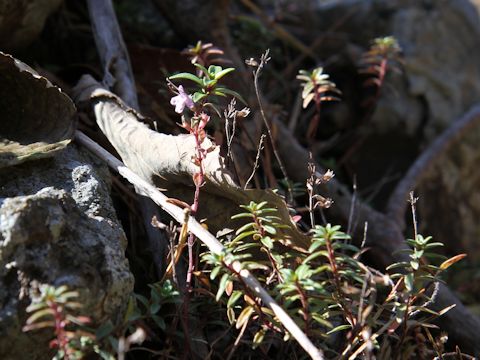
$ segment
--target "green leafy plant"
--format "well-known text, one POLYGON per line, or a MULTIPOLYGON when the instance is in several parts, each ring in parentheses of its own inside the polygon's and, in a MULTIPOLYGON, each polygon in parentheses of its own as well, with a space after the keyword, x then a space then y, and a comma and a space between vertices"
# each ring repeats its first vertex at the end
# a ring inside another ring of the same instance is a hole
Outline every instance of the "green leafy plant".
POLYGON ((230 266, 234 261, 241 262, 241 269, 248 269, 287 311, 308 336, 315 339, 317 344, 327 352, 334 350, 329 348, 332 338, 339 340, 338 334, 343 334, 340 347, 343 355, 352 358, 362 354, 393 356, 391 351, 397 351, 397 359, 419 355, 419 349, 412 347, 414 343, 421 349, 432 348, 432 343, 428 343, 429 330, 434 319, 448 311, 450 307, 437 311, 430 309, 438 284, 440 272, 461 259, 462 255, 447 260, 437 266, 428 263, 423 259, 438 256, 431 250, 440 245, 420 235, 414 240, 407 240, 413 248, 404 250, 409 260, 392 265, 388 270, 401 269, 399 273, 383 274, 365 265, 358 260, 361 250, 350 244, 350 236, 341 231, 339 226, 315 226, 312 232, 312 243, 306 253, 287 248, 282 243, 276 211, 265 203, 251 203, 241 207, 245 210, 231 218, 246 221, 225 244, 226 250, 222 255, 204 254, 202 258, 210 267, 210 280, 219 279, 217 288, 216 299, 225 306, 229 321, 239 329, 239 337, 250 335, 252 347, 272 346, 278 338, 289 339, 289 335, 268 308, 243 284, 238 270, 230 266))
MULTIPOLYGON (((211 65, 207 68, 198 62, 198 57, 193 64, 199 70, 198 74, 186 73, 186 72, 173 75, 168 78, 170 88, 177 94, 171 100, 171 104, 175 106, 175 112, 182 114, 182 127, 190 133, 195 138, 195 154, 192 158, 192 162, 198 167, 198 171, 193 174, 193 182, 195 186, 195 191, 192 205, 187 210, 189 215, 195 216, 198 210, 200 194, 201 189, 205 183, 205 178, 204 161, 212 147, 206 148, 203 145, 206 138, 206 127, 210 120, 209 109, 213 109, 220 119, 222 115, 210 98, 226 97, 229 95, 244 101, 238 93, 225 87, 220 85, 220 81, 227 75, 234 71, 234 68, 223 68, 217 65, 211 65), (173 80, 189 80, 196 84, 196 90, 191 97, 181 85, 177 87, 171 82, 173 80), (184 112, 187 107, 190 111, 184 112)), ((185 333, 189 334, 188 325, 188 319, 190 299, 192 295, 193 287, 194 260, 195 256, 193 249, 195 238, 192 232, 187 239, 188 251, 188 266, 186 280, 187 293, 184 299, 183 324, 185 333)), ((203 53, 202 46, 199 42, 196 49, 192 50, 198 54, 203 53)), ((186 339, 186 344, 189 349, 189 339, 186 339)), ((242 110, 248 115, 248 109, 242 110)))
POLYGON ((339 101, 338 97, 341 93, 333 82, 329 80, 329 75, 325 73, 323 67, 319 67, 312 70, 313 71, 300 70, 296 78, 302 82, 301 86, 303 87, 302 93, 303 103, 303 108, 306 108, 313 100, 315 104, 315 115, 309 124, 307 132, 307 138, 311 139, 316 133, 320 120, 321 103, 327 101, 339 101))
MULTIPOLYGON (((211 65, 207 68, 199 63, 195 63, 194 66, 198 68, 200 72, 199 76, 185 72, 176 74, 169 77, 169 80, 176 80, 181 79, 193 81, 198 86, 197 90, 193 93, 192 99, 194 103, 202 101, 205 106, 205 101, 209 96, 214 95, 225 97, 229 95, 233 96, 241 101, 245 103, 242 97, 238 93, 219 84, 219 81, 225 76, 235 70, 234 68, 223 68, 217 65, 211 65)), ((216 113, 220 113, 218 109, 216 113)))
POLYGON ((92 339, 93 335, 85 331, 81 331, 76 327, 81 327, 91 322, 89 317, 77 315, 73 315, 75 311, 82 308, 82 305, 74 300, 79 294, 75 291, 69 291, 67 286, 61 286, 57 288, 50 285, 44 285, 40 287, 40 295, 32 301, 32 304, 27 308, 27 312, 32 313, 26 321, 26 325, 22 328, 24 332, 48 328, 53 329, 55 337, 50 343, 50 347, 57 350, 56 359, 80 359, 84 357, 85 346, 88 342, 86 338, 92 339))
POLYGON ((388 36, 374 39, 369 50, 362 56, 360 73, 365 74, 367 78, 364 83, 365 87, 374 86, 376 90, 373 97, 368 100, 368 105, 373 106, 378 101, 383 87, 384 87, 385 77, 389 71, 399 71, 398 64, 401 64, 401 49, 395 37, 391 36, 388 36))
POLYGON ((140 294, 134 294, 131 298, 125 316, 125 321, 128 323, 133 323, 139 320, 152 320, 159 329, 165 332, 166 328, 165 319, 158 314, 163 307, 169 304, 176 304, 180 303, 180 293, 175 288, 170 280, 166 280, 165 282, 152 284, 149 285, 150 291, 150 299, 140 294))
POLYGON ((167 321, 172 321, 176 316, 176 310, 174 306, 170 309, 170 305, 176 305, 181 303, 180 294, 169 279, 160 283, 149 284, 150 292, 148 298, 142 294, 133 293, 129 300, 126 311, 120 324, 115 325, 108 321, 100 325, 95 331, 95 342, 102 345, 103 351, 102 355, 104 359, 116 358, 111 353, 115 354, 120 358, 124 358, 126 353, 130 350, 132 344, 140 344, 147 338, 146 329, 151 333, 155 331, 167 332, 167 321))

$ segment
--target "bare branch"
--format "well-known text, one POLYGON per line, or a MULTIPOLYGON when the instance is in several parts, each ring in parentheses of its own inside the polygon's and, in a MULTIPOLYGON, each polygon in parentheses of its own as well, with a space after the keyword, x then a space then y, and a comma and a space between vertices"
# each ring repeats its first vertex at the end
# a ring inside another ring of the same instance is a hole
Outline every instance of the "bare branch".
POLYGON ((247 189, 248 187, 249 182, 252 180, 259 165, 259 161, 261 156, 261 151, 263 150, 263 146, 264 138, 267 136, 263 134, 262 134, 259 141, 257 153, 252 171, 251 175, 250 176, 247 180, 244 186, 244 189, 247 189))
POLYGON ((402 229, 406 226, 403 218, 408 205, 407 201, 409 192, 414 190, 414 189, 431 169, 438 160, 460 139, 466 134, 468 130, 480 123, 480 103, 470 109, 467 113, 457 120, 448 128, 424 151, 421 154, 411 166, 406 174, 398 184, 392 193, 388 202, 386 213, 399 224, 402 229))
POLYGON ((130 63, 129 57, 115 14, 111 0, 87 0, 88 8, 94 37, 97 48, 104 70, 104 83, 108 88, 112 88, 116 94, 122 98, 124 102, 134 109, 139 110, 138 101, 133 74, 130 63))

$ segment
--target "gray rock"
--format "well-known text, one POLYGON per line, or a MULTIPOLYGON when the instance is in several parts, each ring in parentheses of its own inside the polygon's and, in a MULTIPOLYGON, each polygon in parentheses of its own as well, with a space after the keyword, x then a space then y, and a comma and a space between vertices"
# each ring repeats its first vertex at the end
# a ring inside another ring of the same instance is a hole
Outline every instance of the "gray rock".
POLYGON ((20 331, 27 316, 25 309, 30 303, 30 297, 36 294, 40 284, 65 285, 80 292, 80 301, 84 306, 81 312, 99 323, 109 320, 116 322, 120 319, 133 289, 133 278, 124 254, 126 243, 125 235, 116 217, 109 194, 109 187, 104 179, 108 178, 104 165, 73 146, 68 147, 51 159, 44 159, 4 169, 0 174, 0 359, 45 359, 51 357, 48 348, 48 340, 52 338, 51 330, 34 331, 27 333, 20 331))

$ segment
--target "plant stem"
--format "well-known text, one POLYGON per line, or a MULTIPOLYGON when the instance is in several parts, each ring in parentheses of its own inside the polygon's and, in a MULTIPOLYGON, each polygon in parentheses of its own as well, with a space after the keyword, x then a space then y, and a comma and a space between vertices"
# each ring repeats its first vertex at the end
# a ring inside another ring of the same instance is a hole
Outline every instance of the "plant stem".
POLYGON ((298 282, 297 280, 295 283, 298 292, 300 296, 300 300, 302 305, 303 311, 303 316, 305 324, 305 329, 304 331, 307 336, 309 336, 310 320, 310 316, 307 296, 302 288, 298 282))
MULTIPOLYGON (((287 186, 289 197, 289 202, 293 202, 293 193, 289 178, 284 165, 276 148, 274 139, 272 134, 270 125, 266 117, 264 109, 261 100, 258 82, 259 76, 267 60, 265 60, 263 58, 255 71, 253 71, 254 84, 255 92, 259 106, 260 112, 272 147, 273 152, 278 163, 282 173, 287 186)), ((269 58, 268 57, 268 50, 265 57, 265 59, 269 58)))
POLYGON ((339 273, 335 258, 335 253, 331 241, 329 234, 325 237, 326 242, 326 246, 328 254, 328 258, 329 262, 331 268, 334 281, 339 302, 343 309, 346 320, 349 321, 353 328, 355 324, 355 319, 353 315, 347 306, 344 300, 345 296, 342 290, 341 286, 341 282, 339 273))
MULTIPOLYGON (((198 178, 194 178, 195 190, 193 203, 191 206, 191 214, 194 218, 199 208, 200 189, 203 185, 205 176, 204 173, 203 164, 204 154, 201 145, 199 130, 199 122, 195 127, 190 130, 195 140, 195 159, 199 168, 198 174, 198 178)), ((193 232, 190 232, 187 242, 188 252, 188 266, 186 280, 186 291, 184 303, 184 314, 183 312, 184 319, 185 335, 186 339, 189 339, 189 330, 188 311, 191 295, 193 291, 192 281, 193 273, 195 267, 194 260, 193 248, 195 241, 195 236, 193 232)), ((195 112, 195 116, 199 117, 201 112, 200 110, 195 112)), ((190 349, 189 340, 187 340, 187 349, 190 349)), ((203 110, 203 102, 201 108, 203 110)))
POLYGON ((414 235, 414 240, 416 241, 418 235, 418 231, 416 215, 416 204, 417 198, 414 197, 414 192, 412 191, 410 191, 409 196, 409 201, 411 205, 412 219, 413 223, 414 235))
POLYGON ((69 360, 68 347, 68 340, 65 334, 65 321, 64 317, 62 313, 61 306, 54 302, 51 302, 49 305, 53 313, 55 324, 56 345, 59 349, 63 351, 63 357, 65 360, 69 360))

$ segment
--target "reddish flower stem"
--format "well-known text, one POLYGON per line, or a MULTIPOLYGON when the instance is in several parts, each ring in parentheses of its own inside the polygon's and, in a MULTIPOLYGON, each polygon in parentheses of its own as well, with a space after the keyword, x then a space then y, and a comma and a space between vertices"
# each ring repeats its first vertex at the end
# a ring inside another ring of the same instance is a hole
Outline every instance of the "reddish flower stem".
MULTIPOLYGON (((199 171, 194 176, 195 191, 193 203, 191 206, 191 215, 195 217, 199 207, 200 189, 204 185, 205 176, 203 166, 203 161, 205 157, 205 150, 201 147, 202 141, 201 137, 204 127, 200 128, 200 121, 195 126, 189 128, 190 133, 194 136, 195 142, 195 163, 199 166, 199 171)), ((192 279, 195 266, 194 261, 193 246, 195 242, 195 234, 190 233, 187 241, 188 253, 188 266, 186 280, 186 291, 183 310, 183 321, 186 343, 186 348, 190 350, 191 348, 189 341, 189 331, 188 310, 191 296, 193 292, 192 279)), ((199 110, 195 111, 194 117, 200 117, 201 111, 203 107, 203 102, 199 110)))
MULTIPOLYGON (((204 181, 204 176, 203 163, 204 155, 199 136, 198 127, 192 130, 192 133, 195 139, 196 153, 196 159, 199 167, 198 178, 195 182, 195 190, 194 199, 193 203, 191 207, 191 215, 195 216, 198 210, 199 205, 200 189, 203 185, 204 181)), ((190 233, 187 244, 188 244, 188 249, 189 261, 186 281, 187 291, 189 294, 192 290, 191 281, 192 283, 192 276, 194 268, 194 263, 193 248, 195 237, 192 232, 190 233)))

